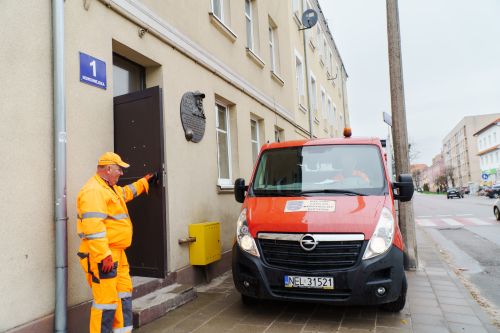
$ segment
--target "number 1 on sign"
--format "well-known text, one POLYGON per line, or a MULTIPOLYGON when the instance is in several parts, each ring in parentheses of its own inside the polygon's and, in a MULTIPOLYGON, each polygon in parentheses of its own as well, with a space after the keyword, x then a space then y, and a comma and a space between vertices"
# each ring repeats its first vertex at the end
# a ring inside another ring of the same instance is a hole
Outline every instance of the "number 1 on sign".
POLYGON ((92 68, 93 72, 93 76, 96 77, 96 63, 94 59, 91 63, 90 61, 90 65, 92 68))

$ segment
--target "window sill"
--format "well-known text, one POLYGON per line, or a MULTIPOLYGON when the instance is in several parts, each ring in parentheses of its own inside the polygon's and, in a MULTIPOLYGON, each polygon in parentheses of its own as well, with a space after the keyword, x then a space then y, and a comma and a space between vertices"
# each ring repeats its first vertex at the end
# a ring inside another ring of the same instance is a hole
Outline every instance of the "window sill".
POLYGON ((309 45, 313 51, 317 48, 316 47, 315 42, 311 39, 309 39, 309 45))
MULTIPOLYGON (((314 123, 318 125, 319 125, 320 121, 319 123, 319 120, 315 114, 314 119, 314 123)), ((315 113, 317 113, 316 111, 315 113)))
POLYGON ((293 12, 293 16, 292 14, 294 20, 298 27, 298 28, 302 28, 302 25, 301 20, 299 16, 299 12, 297 11, 293 12))
POLYGON ((247 46, 246 48, 246 52, 248 57, 257 65, 262 69, 264 68, 265 64, 261 58, 255 53, 250 49, 247 46))
POLYGON ((237 40, 237 35, 227 26, 212 12, 209 12, 209 15, 211 23, 227 38, 233 43, 237 40))
POLYGON ((321 67, 324 68, 324 63, 323 58, 321 55, 320 58, 319 62, 321 67))
POLYGON ((271 75, 272 79, 282 86, 284 86, 284 81, 278 74, 271 70, 271 75))
POLYGON ((300 111, 301 111, 305 114, 307 113, 307 109, 303 104, 299 103, 299 107, 300 111))
POLYGON ((218 184, 217 187, 217 192, 220 194, 227 194, 234 193, 234 185, 226 185, 218 184))

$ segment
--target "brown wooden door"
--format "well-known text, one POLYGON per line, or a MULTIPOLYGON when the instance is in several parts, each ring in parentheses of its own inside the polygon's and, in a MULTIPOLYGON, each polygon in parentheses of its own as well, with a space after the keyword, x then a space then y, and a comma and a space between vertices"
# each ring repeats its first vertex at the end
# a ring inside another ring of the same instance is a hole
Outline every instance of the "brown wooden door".
POLYGON ((134 228, 132 246, 126 251, 131 269, 131 275, 164 278, 167 271, 167 255, 165 207, 166 207, 165 188, 163 181, 164 159, 163 113, 161 91, 160 87, 153 87, 141 91, 114 97, 114 149, 130 166, 120 180, 119 185, 123 186, 135 181, 150 172, 158 172, 158 182, 150 186, 149 195, 144 194, 128 203, 128 207, 134 228))

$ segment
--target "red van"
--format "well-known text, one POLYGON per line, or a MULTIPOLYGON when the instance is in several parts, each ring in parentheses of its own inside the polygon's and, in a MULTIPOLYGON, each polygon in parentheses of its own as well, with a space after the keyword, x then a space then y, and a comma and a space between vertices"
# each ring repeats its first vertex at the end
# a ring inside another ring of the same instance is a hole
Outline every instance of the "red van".
POLYGON ((381 305, 385 310, 397 312, 405 306, 407 285, 403 264, 403 242, 396 218, 394 200, 409 201, 413 195, 413 183, 410 175, 400 175, 397 182, 391 183, 385 160, 385 155, 379 139, 371 138, 366 139, 345 137, 338 139, 319 139, 266 144, 262 149, 249 186, 240 178, 235 181, 235 199, 243 204, 237 223, 236 238, 232 254, 233 280, 245 303, 252 303, 259 299, 270 299, 304 301, 357 305, 381 305))

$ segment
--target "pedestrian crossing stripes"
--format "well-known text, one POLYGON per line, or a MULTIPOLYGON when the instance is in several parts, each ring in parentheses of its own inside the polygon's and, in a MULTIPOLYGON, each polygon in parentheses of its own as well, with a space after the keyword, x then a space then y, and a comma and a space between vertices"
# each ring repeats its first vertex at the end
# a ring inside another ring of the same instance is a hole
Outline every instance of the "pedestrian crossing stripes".
POLYGON ((447 217, 442 217, 438 216, 434 217, 428 216, 416 217, 416 224, 422 227, 434 227, 438 228, 449 227, 455 227, 453 228, 472 226, 489 226, 500 225, 500 222, 496 221, 495 218, 487 218, 467 217, 463 216, 447 217))

